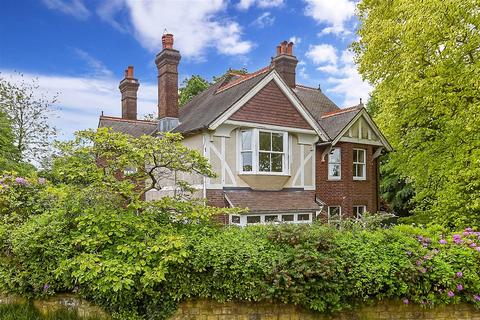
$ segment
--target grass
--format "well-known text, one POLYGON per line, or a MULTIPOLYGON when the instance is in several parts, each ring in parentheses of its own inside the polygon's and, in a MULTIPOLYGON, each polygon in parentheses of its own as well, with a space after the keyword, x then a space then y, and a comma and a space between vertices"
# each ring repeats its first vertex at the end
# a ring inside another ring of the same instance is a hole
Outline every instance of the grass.
POLYGON ((77 316, 75 312, 66 310, 60 310, 54 313, 47 316, 44 316, 35 309, 33 305, 29 304, 10 304, 6 305, 0 305, 0 319, 3 320, 97 320, 94 318, 88 318, 88 319, 77 316))

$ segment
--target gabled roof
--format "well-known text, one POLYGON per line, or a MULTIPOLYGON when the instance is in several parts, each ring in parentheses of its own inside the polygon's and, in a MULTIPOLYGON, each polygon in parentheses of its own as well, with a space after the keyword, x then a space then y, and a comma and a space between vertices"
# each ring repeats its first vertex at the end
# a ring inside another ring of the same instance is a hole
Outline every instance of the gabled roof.
POLYGON ((327 112, 322 114, 319 119, 319 122, 322 127, 327 133, 330 139, 334 140, 338 135, 352 120, 357 114, 363 110, 363 105, 358 105, 353 107, 327 112))
POLYGON ((105 127, 110 128, 114 131, 129 134, 135 137, 138 137, 142 135, 151 135, 156 131, 158 123, 157 121, 137 120, 133 120, 114 117, 106 116, 100 116, 98 128, 105 127))
POLYGON ((220 81, 214 84, 209 88, 195 97, 180 109, 179 119, 180 125, 174 129, 174 132, 186 133, 206 128, 208 127, 210 123, 220 116, 244 95, 248 92, 268 74, 269 69, 266 69, 262 72, 257 72, 252 76, 246 75, 245 77, 238 75, 233 77, 227 81, 220 81))
POLYGON ((238 190, 229 190, 224 192, 224 196, 231 207, 242 208, 248 208, 252 212, 305 212, 320 211, 320 206, 315 201, 315 197, 312 192, 301 190, 292 190, 286 189, 278 191, 256 191, 248 189, 242 189, 238 190))
POLYGON ((321 90, 297 84, 293 90, 302 103, 308 110, 314 118, 318 121, 323 114, 329 112, 335 112, 341 109, 325 95, 321 90))

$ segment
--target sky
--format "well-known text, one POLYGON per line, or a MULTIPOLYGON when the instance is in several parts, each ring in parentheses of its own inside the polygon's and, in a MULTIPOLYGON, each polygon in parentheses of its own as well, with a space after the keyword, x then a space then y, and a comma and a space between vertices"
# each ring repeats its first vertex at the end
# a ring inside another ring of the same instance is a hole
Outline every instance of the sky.
POLYGON ((359 26, 355 13, 355 0, 127 0, 5 0, 0 11, 0 76, 12 82, 38 80, 39 94, 50 98, 58 95, 55 105, 57 115, 50 120, 61 131, 59 139, 70 139, 76 130, 97 127, 99 114, 103 111, 105 115, 118 116, 122 113, 118 85, 128 64, 135 66, 135 77, 139 79, 138 104, 139 117, 156 112, 157 98, 157 72, 154 62, 155 55, 161 50, 161 38, 165 30, 175 35, 174 47, 182 54, 179 70, 179 82, 193 75, 199 75, 208 80, 223 74, 229 68, 237 69, 244 68, 251 72, 268 65, 279 43, 284 40, 295 42, 294 53, 299 61, 297 68, 297 83, 314 87, 318 87, 340 107, 347 107, 358 104, 360 98, 367 101, 371 88, 358 73, 348 46, 356 39, 355 29, 359 26))

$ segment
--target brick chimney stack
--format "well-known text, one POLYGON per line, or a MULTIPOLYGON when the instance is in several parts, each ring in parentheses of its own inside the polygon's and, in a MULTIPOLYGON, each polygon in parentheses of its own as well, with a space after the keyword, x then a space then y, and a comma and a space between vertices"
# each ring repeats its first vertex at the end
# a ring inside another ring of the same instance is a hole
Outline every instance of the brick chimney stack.
POLYGON ((122 96, 121 100, 122 108, 122 118, 124 119, 137 120, 137 93, 139 85, 138 80, 134 78, 134 66, 129 66, 125 71, 125 75, 124 79, 120 83, 119 88, 122 96))
POLYGON ((290 88, 294 88, 296 84, 296 66, 298 62, 297 58, 293 54, 293 42, 282 41, 276 49, 276 56, 272 60, 272 64, 274 68, 280 75, 290 88))
POLYGON ((173 49, 174 39, 173 34, 165 33, 162 37, 162 50, 156 57, 155 61, 158 71, 158 116, 160 120, 159 125, 159 131, 169 131, 175 128, 178 124, 179 107, 178 106, 178 67, 181 56, 178 50, 173 49))

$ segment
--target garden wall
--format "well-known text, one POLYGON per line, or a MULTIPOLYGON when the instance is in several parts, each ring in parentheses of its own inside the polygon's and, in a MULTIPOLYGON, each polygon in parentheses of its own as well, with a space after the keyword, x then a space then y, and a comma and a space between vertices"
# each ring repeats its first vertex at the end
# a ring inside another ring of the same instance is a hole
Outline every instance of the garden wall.
POLYGON ((476 310, 472 305, 464 304, 442 306, 431 309, 423 308, 419 305, 405 304, 400 301, 383 301, 370 306, 364 306, 354 310, 341 312, 330 316, 311 312, 292 305, 275 304, 263 302, 259 303, 249 302, 232 302, 220 303, 209 300, 185 301, 179 307, 177 311, 170 320, 267 320, 305 320, 314 319, 318 320, 329 319, 347 320, 388 319, 394 320, 415 319, 448 320, 480 320, 480 310, 476 310))

